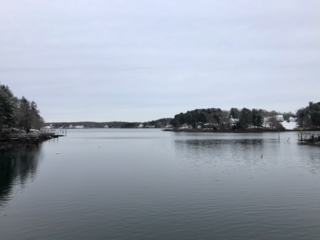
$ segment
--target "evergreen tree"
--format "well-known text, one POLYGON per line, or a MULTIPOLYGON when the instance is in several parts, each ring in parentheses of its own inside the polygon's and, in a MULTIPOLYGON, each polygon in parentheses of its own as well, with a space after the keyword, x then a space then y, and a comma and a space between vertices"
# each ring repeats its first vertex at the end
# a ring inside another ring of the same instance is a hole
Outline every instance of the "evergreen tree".
POLYGON ((308 106, 304 108, 300 108, 297 112, 296 117, 297 117, 297 121, 300 127, 307 128, 319 128, 320 126, 320 102, 316 103, 310 102, 308 106))
POLYGON ((245 128, 245 129, 249 127, 251 124, 252 126, 252 114, 251 110, 247 109, 248 108, 243 108, 240 113, 240 115, 239 124, 241 128, 245 128))
POLYGON ((229 118, 238 119, 240 114, 240 111, 236 108, 231 108, 229 112, 229 118))
POLYGON ((0 132, 2 134, 4 126, 11 127, 18 127, 29 132, 30 128, 34 128, 38 129, 42 127, 44 122, 43 118, 40 116, 40 112, 37 107, 37 104, 33 101, 30 103, 24 96, 20 100, 14 96, 9 87, 0 84, 0 132))
POLYGON ((0 133, 2 132, 3 128, 5 125, 9 127, 13 126, 15 123, 14 109, 13 100, 13 95, 8 86, 0 85, 0 133))
POLYGON ((30 102, 24 97, 22 97, 19 103, 18 116, 18 121, 19 127, 27 132, 30 130, 32 122, 32 115, 30 102))
POLYGON ((260 111, 256 109, 252 109, 252 125, 256 127, 261 127, 263 122, 263 120, 262 115, 260 111))
POLYGON ((315 128, 316 128, 320 127, 320 102, 318 103, 316 103, 310 102, 309 105, 310 118, 312 123, 312 127, 315 128))
POLYGON ((31 127, 34 129, 39 129, 43 126, 44 122, 43 118, 39 115, 40 112, 37 107, 37 105, 33 100, 30 105, 31 123, 31 127))

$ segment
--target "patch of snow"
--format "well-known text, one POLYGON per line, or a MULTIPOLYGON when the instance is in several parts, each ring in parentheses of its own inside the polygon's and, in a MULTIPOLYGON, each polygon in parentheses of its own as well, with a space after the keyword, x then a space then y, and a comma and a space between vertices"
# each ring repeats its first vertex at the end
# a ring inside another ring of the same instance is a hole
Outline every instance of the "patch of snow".
POLYGON ((291 117, 289 117, 290 122, 296 122, 297 120, 297 118, 291 117))
POLYGON ((293 130, 293 129, 298 127, 298 126, 297 122, 290 122, 284 121, 280 123, 282 124, 282 125, 285 129, 289 130, 293 130))
POLYGON ((239 119, 235 118, 230 118, 229 121, 230 124, 235 124, 239 122, 239 119))

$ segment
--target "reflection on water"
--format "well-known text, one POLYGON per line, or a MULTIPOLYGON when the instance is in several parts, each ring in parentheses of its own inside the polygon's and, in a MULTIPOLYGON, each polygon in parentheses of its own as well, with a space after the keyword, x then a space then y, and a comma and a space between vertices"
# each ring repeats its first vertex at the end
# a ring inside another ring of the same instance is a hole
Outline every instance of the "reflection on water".
POLYGON ((224 163, 229 162, 238 163, 236 162, 249 163, 256 162, 258 159, 261 163, 261 158, 267 158, 271 155, 265 154, 267 148, 264 144, 266 140, 270 146, 270 144, 277 145, 276 141, 269 141, 264 139, 197 139, 193 140, 176 140, 175 145, 177 158, 187 161, 191 163, 212 163, 212 164, 220 162, 224 163))
POLYGON ((278 135, 273 133, 257 134, 175 133, 152 130, 111 130, 90 129, 86 130, 69 130, 68 137, 44 142, 41 150, 34 147, 0 151, 0 204, 0 239, 151 239, 271 239, 275 240, 294 239, 318 239, 320 235, 320 193, 319 188, 320 174, 320 155, 319 148, 298 145, 293 132, 283 133, 278 141, 278 135), (38 167, 42 153, 46 157, 38 167), (21 194, 17 194, 21 187, 26 186, 21 194))
POLYGON ((41 145, 28 145, 30 146, 16 147, 4 150, 0 150, 0 206, 5 206, 6 202, 10 200, 12 193, 13 188, 17 185, 24 186, 26 182, 30 179, 32 180, 35 176, 41 151, 41 145))
POLYGON ((315 148, 312 146, 295 144, 284 140, 279 142, 278 140, 273 138, 247 139, 202 139, 197 139, 175 140, 175 157, 184 163, 188 163, 190 165, 199 167, 206 166, 201 169, 208 169, 211 167, 217 171, 224 170, 228 172, 229 170, 244 171, 249 171, 253 170, 258 171, 269 171, 276 168, 283 167, 282 171, 285 173, 289 170, 297 167, 297 163, 301 163, 299 168, 303 168, 314 174, 320 173, 320 148, 315 148))
POLYGON ((315 149, 314 146, 303 146, 305 151, 306 151, 306 156, 301 158, 301 160, 303 163, 304 167, 308 168, 311 173, 316 174, 320 173, 320 148, 316 147, 315 149))
POLYGON ((192 140, 177 140, 175 141, 176 145, 176 147, 181 149, 183 148, 187 149, 191 151, 214 151, 221 150, 223 147, 224 151, 226 147, 235 151, 251 150, 254 148, 258 148, 258 146, 261 150, 263 147, 264 139, 196 139, 192 140))

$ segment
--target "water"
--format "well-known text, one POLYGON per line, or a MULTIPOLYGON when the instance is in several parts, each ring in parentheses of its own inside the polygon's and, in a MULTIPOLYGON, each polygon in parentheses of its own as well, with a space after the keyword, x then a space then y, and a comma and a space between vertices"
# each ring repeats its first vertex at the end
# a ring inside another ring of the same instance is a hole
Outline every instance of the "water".
POLYGON ((298 145, 296 133, 282 133, 279 142, 277 133, 249 134, 214 133, 185 133, 163 132, 157 130, 85 129, 83 130, 70 130, 67 137, 48 141, 38 146, 23 147, 10 150, 0 150, 0 239, 134 239, 246 239, 320 239, 320 148, 304 145, 298 145))

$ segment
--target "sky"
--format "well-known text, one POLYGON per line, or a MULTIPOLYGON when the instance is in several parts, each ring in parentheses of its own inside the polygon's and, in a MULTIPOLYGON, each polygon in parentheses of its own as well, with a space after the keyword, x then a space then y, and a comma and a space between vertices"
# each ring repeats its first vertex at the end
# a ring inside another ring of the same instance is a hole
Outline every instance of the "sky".
POLYGON ((68 121, 147 121, 167 117, 172 117, 176 114, 199 108, 220 108, 228 111, 231 107, 261 108, 267 110, 286 111, 294 111, 307 105, 309 101, 320 102, 320 1, 270 0, 266 1, 202 0, 76 0, 0 0, 0 83, 8 86, 18 98, 23 96, 37 103, 42 115, 47 122, 68 121))

